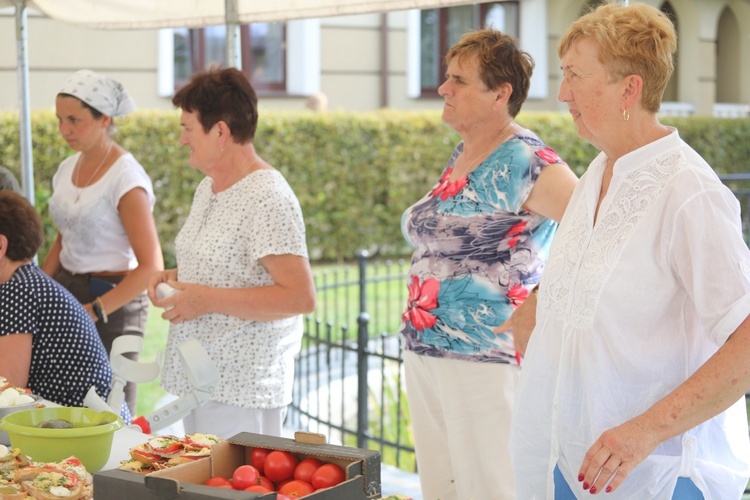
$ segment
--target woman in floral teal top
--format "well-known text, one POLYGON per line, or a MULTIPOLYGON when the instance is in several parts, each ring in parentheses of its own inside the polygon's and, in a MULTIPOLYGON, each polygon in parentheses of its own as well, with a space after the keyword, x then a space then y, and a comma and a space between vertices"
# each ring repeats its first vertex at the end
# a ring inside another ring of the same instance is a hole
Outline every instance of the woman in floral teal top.
POLYGON ((401 330, 405 338, 405 373, 423 496, 428 500, 513 498, 513 476, 507 449, 511 411, 521 358, 515 347, 512 332, 494 333, 513 313, 539 282, 552 238, 577 179, 560 157, 534 134, 513 122, 527 95, 534 60, 516 47, 514 40, 498 31, 487 29, 465 35, 447 55, 447 80, 438 90, 445 100, 443 120, 460 134, 463 140, 455 149, 436 185, 404 214, 401 227, 408 242, 415 248, 408 280, 409 298, 401 330))

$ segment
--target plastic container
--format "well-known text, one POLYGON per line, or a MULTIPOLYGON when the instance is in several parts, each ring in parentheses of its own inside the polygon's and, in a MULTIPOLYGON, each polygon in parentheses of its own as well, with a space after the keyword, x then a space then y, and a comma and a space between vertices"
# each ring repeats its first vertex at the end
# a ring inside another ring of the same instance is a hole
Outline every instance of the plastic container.
MULTIPOLYGON (((156 296, 158 300, 163 300, 176 294, 180 292, 181 290, 176 289, 171 286, 165 282, 161 282, 156 285, 155 292, 156 290, 156 296)), ((174 306, 169 306, 164 308, 166 311, 170 310, 174 306)))
MULTIPOLYGON (((0 419, 8 415, 22 411, 24 411, 35 408, 36 405, 40 404, 41 398, 33 394, 29 394, 35 401, 23 404, 8 406, 0 406, 0 419)), ((10 442, 8 434, 4 431, 0 429, 0 444, 9 446, 10 442)))
POLYGON ((21 411, 10 414, 0 420, 0 428, 10 436, 10 443, 13 448, 18 448, 34 462, 55 462, 60 461, 72 455, 79 459, 90 473, 98 472, 108 461, 112 445, 114 432, 123 427, 124 423, 119 416, 111 412, 99 412, 88 408, 74 407, 52 407, 21 411), (39 423, 54 419, 63 419, 69 421, 74 427, 67 429, 38 428, 39 423))

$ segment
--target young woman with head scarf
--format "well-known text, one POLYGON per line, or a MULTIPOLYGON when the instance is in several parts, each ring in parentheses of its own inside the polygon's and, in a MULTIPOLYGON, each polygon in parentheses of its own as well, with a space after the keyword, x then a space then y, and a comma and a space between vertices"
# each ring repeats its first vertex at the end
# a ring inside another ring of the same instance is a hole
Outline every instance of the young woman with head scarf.
MULTIPOLYGON (((111 351, 113 340, 122 334, 143 335, 147 318, 148 300, 145 291, 150 276, 163 268, 163 258, 152 212, 155 199, 150 178, 134 156, 119 145, 111 135, 114 118, 124 116, 135 110, 134 102, 122 85, 115 80, 88 70, 81 70, 68 79, 57 94, 56 107, 60 134, 76 153, 62 162, 53 178, 53 193, 49 205, 50 213, 58 231, 57 237, 43 264, 43 270, 67 288, 83 305, 95 321, 107 353, 111 351)), ((132 412, 136 411, 136 385, 129 382, 125 389, 126 399, 132 412)))

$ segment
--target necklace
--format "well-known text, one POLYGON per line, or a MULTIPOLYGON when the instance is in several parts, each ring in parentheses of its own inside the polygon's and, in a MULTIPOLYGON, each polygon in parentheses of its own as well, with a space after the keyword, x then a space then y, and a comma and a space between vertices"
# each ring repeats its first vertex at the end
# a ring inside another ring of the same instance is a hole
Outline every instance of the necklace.
MULTIPOLYGON (((491 144, 490 148, 484 150, 470 161, 467 166, 463 168, 460 175, 457 175, 453 178, 457 179, 461 178, 469 174, 475 166, 488 156, 503 140, 505 135, 505 132, 513 122, 512 117, 506 125, 501 128, 492 144, 491 144)), ((456 173, 458 169, 454 169, 454 173, 456 173)), ((463 151, 460 155, 463 156, 463 151)))
POLYGON ((249 165, 242 170, 237 181, 238 182, 244 177, 246 173, 247 173, 257 164, 260 159, 260 157, 256 157, 254 161, 249 164, 251 165, 249 165))
POLYGON ((84 189, 89 186, 91 182, 105 162, 109 155, 111 151, 114 141, 110 140, 109 146, 105 155, 86 183, 82 186, 79 186, 79 178, 81 169, 80 164, 83 154, 82 152, 76 163, 76 169, 75 184, 78 189, 76 196, 75 203, 78 203, 81 195, 84 189))

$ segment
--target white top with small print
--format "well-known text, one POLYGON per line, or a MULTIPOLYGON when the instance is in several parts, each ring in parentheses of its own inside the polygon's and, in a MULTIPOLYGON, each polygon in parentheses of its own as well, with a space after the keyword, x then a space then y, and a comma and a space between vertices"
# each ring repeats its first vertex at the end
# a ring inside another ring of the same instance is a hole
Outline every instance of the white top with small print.
MULTIPOLYGON (((267 286, 273 284, 272 278, 258 260, 269 255, 297 255, 307 258, 304 221, 298 200, 284 177, 277 170, 258 170, 248 175, 226 190, 213 194, 211 178, 205 178, 196 190, 190 213, 175 242, 179 282, 227 288, 267 286)), ((177 345, 189 339, 198 339, 218 368, 222 378, 212 396, 215 401, 246 408, 263 409, 281 408, 291 402, 294 373, 294 357, 300 350, 303 324, 301 316, 263 322, 246 320, 224 314, 210 313, 190 321, 171 325, 161 384, 170 393, 182 396, 193 390, 181 363, 177 345)))

